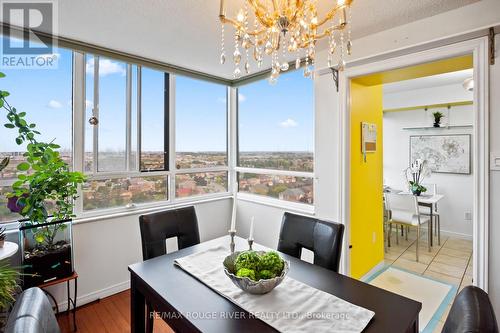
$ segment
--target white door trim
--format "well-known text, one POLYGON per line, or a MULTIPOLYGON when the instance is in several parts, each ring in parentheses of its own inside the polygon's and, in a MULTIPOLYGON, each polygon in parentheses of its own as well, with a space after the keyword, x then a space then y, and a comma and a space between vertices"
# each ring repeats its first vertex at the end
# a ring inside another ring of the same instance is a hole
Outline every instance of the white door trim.
POLYGON ((349 87, 351 78, 439 60, 473 53, 474 79, 475 84, 473 110, 474 114, 473 163, 474 192, 473 221, 473 284, 488 292, 488 268, 489 210, 489 109, 488 101, 489 85, 488 44, 488 39, 483 37, 410 54, 348 68, 340 74, 340 142, 341 146, 340 155, 341 164, 340 169, 340 181, 342 194, 340 200, 340 214, 341 220, 345 225, 345 235, 343 263, 343 273, 350 275, 349 241, 350 237, 350 188, 350 94, 349 87))

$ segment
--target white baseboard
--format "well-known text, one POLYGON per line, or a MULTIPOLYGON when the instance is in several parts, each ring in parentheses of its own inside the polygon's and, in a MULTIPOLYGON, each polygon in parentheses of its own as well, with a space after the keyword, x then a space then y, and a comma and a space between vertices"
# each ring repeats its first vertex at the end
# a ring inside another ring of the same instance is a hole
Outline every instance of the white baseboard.
POLYGON ((459 233, 451 231, 443 230, 441 230, 441 235, 464 239, 473 240, 473 236, 468 234, 459 233))
POLYGON ((360 278, 360 281, 366 281, 368 278, 381 269, 385 266, 385 264, 384 260, 382 260, 376 265, 368 272, 360 278))
MULTIPOLYGON (((92 292, 85 295, 77 295, 77 307, 96 301, 103 298, 111 296, 115 294, 126 290, 130 288, 130 281, 129 280, 122 282, 103 289, 92 292)), ((68 303, 66 300, 58 303, 59 311, 66 311, 68 303)))

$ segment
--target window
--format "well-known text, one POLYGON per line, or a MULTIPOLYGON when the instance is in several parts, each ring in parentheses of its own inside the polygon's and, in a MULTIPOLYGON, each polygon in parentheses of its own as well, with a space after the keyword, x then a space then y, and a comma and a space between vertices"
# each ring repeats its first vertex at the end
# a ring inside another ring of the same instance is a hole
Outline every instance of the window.
POLYGON ((168 87, 169 77, 166 73, 115 60, 87 54, 86 59, 86 116, 89 120, 85 128, 85 155, 84 170, 88 175, 88 181, 83 187, 83 211, 127 207, 132 207, 141 204, 168 200, 168 156, 167 152, 168 142, 168 87))
POLYGON ((313 173, 314 169, 313 148, 314 122, 313 93, 313 80, 305 79, 299 71, 295 71, 280 76, 279 84, 270 87, 266 79, 240 87, 238 91, 238 183, 240 192, 266 196, 281 200, 300 203, 313 204, 313 173))
POLYGON ((176 93, 175 99, 176 137, 176 175, 175 179, 176 197, 180 198, 205 194, 212 194, 228 191, 227 129, 227 87, 217 84, 210 83, 179 76, 175 79, 176 93))
MULTIPOLYGON (((7 75, 0 80, 0 89, 10 91, 9 103, 19 111, 27 113, 27 118, 30 122, 35 123, 43 141, 54 141, 61 146, 60 152, 63 159, 70 165, 72 164, 72 63, 73 55, 72 51, 61 48, 56 48, 53 55, 57 58, 57 68, 50 68, 28 69, 24 68, 2 69, 0 71, 7 75)), ((16 167, 24 160, 23 154, 26 149, 25 145, 19 146, 15 143, 16 130, 5 128, 6 112, 0 108, 0 159, 7 156, 11 157, 10 164, 0 174, 0 223, 19 219, 20 215, 12 213, 6 206, 7 202, 6 193, 10 192, 10 187, 16 179, 19 172, 16 167)))

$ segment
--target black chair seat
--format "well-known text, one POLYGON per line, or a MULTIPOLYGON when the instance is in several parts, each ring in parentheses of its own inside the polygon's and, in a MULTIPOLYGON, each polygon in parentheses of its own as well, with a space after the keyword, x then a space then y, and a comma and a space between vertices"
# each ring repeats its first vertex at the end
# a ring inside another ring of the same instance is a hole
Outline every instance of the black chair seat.
POLYGON ((472 286, 467 286, 458 294, 453 303, 449 314, 444 325, 442 332, 445 333, 499 333, 496 318, 488 294, 478 287, 472 286))
POLYGON ((314 264, 338 272, 342 246, 342 241, 344 229, 344 225, 336 223, 325 221, 310 217, 303 216, 285 212, 283 217, 278 246, 278 251, 285 253, 300 259, 303 247, 314 252, 314 264))

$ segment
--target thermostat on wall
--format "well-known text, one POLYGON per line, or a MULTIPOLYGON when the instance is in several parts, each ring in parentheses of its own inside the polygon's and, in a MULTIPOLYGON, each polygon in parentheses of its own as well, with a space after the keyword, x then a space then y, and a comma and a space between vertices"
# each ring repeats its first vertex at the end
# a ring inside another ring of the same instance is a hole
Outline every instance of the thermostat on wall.
POLYGON ((496 152, 492 152, 490 156, 490 170, 495 171, 500 171, 500 151, 496 152))

